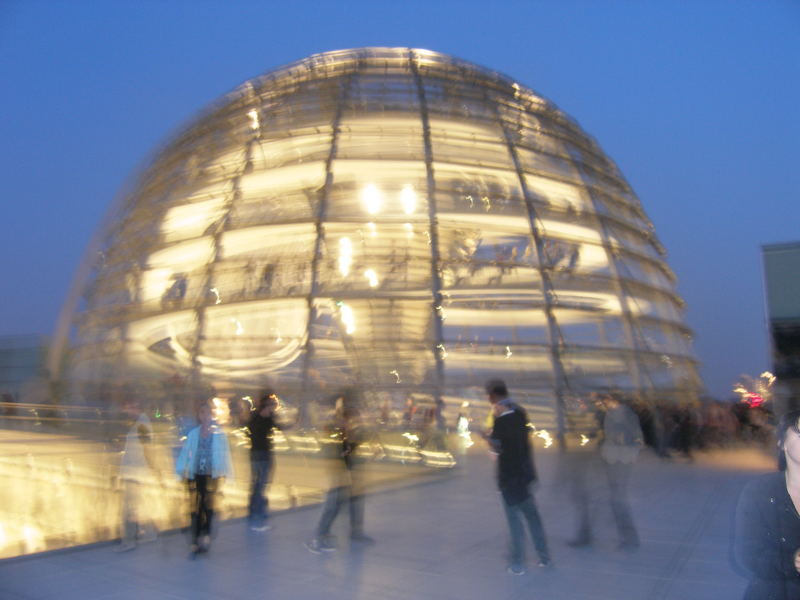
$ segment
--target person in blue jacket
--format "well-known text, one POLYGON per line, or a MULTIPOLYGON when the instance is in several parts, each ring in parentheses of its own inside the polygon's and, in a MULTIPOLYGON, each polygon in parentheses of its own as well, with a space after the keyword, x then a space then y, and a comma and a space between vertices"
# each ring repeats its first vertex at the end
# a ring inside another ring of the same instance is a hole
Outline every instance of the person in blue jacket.
POLYGON ((233 475, 229 444, 225 432, 214 422, 211 401, 205 401, 198 406, 199 425, 188 432, 176 462, 176 473, 187 482, 190 498, 191 524, 191 545, 192 555, 209 551, 211 530, 214 513, 214 496, 222 480, 233 475))

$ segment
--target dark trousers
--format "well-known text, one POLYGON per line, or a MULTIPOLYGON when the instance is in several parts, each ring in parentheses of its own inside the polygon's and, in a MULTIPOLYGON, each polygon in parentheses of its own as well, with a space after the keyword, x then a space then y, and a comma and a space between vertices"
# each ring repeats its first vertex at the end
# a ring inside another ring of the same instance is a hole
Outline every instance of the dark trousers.
POLYGON ((545 562, 549 561, 549 552, 544 530, 533 496, 530 496, 521 502, 511 505, 504 499, 503 503, 510 531, 510 562, 514 565, 522 565, 525 559, 524 542, 524 526, 522 522, 522 517, 526 522, 535 548, 540 559, 545 562))
POLYGON ((217 485, 217 480, 208 475, 195 474, 194 479, 188 480, 188 485, 190 497, 191 527, 192 543, 196 544, 201 536, 210 535, 214 511, 213 510, 213 500, 217 485))
POLYGON ((271 475, 273 458, 271 452, 266 450, 251 451, 250 459, 251 463, 251 489, 248 510, 248 518, 253 522, 264 522, 268 517, 268 500, 265 493, 266 487, 270 480, 271 475))
POLYGON ((352 495, 352 486, 342 486, 329 489, 327 493, 323 510, 317 529, 317 538, 322 539, 330 534, 331 527, 343 504, 347 502, 349 506, 350 518, 351 535, 358 536, 363 534, 364 498, 360 495, 352 495))

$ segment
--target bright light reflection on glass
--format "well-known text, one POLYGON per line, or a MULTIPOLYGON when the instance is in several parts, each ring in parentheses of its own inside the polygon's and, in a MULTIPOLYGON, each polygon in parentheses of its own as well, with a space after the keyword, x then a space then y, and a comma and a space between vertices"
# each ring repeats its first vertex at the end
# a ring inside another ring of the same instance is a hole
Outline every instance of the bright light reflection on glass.
POLYGON ((547 430, 538 430, 535 435, 540 438, 544 441, 544 447, 547 448, 551 447, 553 443, 553 438, 547 430))
POLYGON ((411 184, 403 186, 401 193, 401 201, 406 214, 411 214, 415 211, 417 202, 417 196, 413 186, 411 184))
POLYGON ((243 327, 241 323, 238 319, 234 318, 231 318, 230 321, 235 324, 236 328, 235 333, 236 336, 241 335, 243 332, 243 327))
POLYGON ((345 332, 349 335, 355 332, 355 317, 352 308, 347 305, 342 303, 340 307, 341 322, 345 325, 345 332))
POLYGON ((250 125, 251 129, 255 131, 259 129, 260 125, 258 114, 258 112, 254 109, 248 112, 247 114, 250 119, 250 125))
POLYGON ((377 274, 374 269, 367 269, 364 273, 364 275, 367 279, 371 288, 377 287, 379 283, 377 274))
POLYGON ((376 214, 380 211, 382 204, 382 194, 374 184, 367 184, 362 191, 362 201, 368 214, 376 214))

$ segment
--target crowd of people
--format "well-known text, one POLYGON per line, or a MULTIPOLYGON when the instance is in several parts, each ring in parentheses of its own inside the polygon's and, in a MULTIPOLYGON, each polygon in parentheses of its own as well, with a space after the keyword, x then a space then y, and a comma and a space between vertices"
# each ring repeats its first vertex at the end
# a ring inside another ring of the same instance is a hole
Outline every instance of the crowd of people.
MULTIPOLYGON (((544 526, 530 489, 536 478, 528 417, 523 407, 513 401, 503 380, 490 380, 485 387, 492 414, 489 428, 480 432, 497 458, 497 481, 510 531, 509 574, 525 573, 524 531, 527 525, 539 558, 538 565, 546 568, 551 562, 544 526)), ((338 548, 330 527, 346 505, 349 516, 350 543, 370 544, 375 541, 364 532, 365 491, 356 450, 370 437, 365 421, 363 400, 355 389, 344 389, 337 394, 321 439, 326 440, 325 458, 331 466, 330 479, 319 519, 306 546, 311 553, 333 552, 338 548)), ((197 405, 196 424, 186 430, 174 467, 176 475, 184 482, 190 509, 189 529, 191 557, 209 552, 215 520, 215 496, 233 472, 229 439, 224 429, 215 422, 213 402, 205 401, 197 405)), ((620 550, 635 550, 640 543, 627 498, 627 485, 636 456, 643 445, 643 436, 638 417, 616 396, 609 393, 598 395, 598 405, 604 416, 601 420, 602 443, 600 447, 611 493, 611 508, 617 524, 620 550)), ((267 489, 273 469, 273 432, 292 426, 280 418, 278 395, 269 388, 263 392, 250 410, 235 416, 250 438, 250 485, 247 522, 253 531, 261 532, 270 529, 267 489)), ((135 548, 137 541, 155 535, 153 524, 148 522, 145 511, 136 511, 137 493, 143 472, 153 467, 149 450, 153 427, 138 402, 132 400, 124 406, 130 425, 125 440, 120 473, 124 482, 122 538, 118 550, 125 551, 135 548)), ((591 544, 591 526, 588 520, 588 493, 574 503, 580 527, 571 546, 591 544)), ((411 411, 407 409, 402 416, 407 426, 412 423, 411 411)), ((433 418, 424 418, 423 429, 432 427, 433 418)))
MULTIPOLYGON (((613 391, 596 392, 584 407, 595 415, 592 451, 561 453, 575 524, 574 535, 567 544, 576 548, 593 544, 596 528, 591 521, 596 490, 591 488, 588 475, 591 470, 594 483, 601 472, 618 538, 619 551, 636 552, 641 542, 628 499, 628 488, 639 452, 648 445, 661 458, 692 457, 693 451, 745 442, 771 445, 777 437, 781 471, 753 481, 743 492, 737 512, 733 546, 737 565, 751 581, 747 598, 800 598, 800 482, 800 411, 790 412, 775 424, 767 410, 745 404, 706 403, 695 407, 632 401, 613 391)), ((497 484, 509 533, 508 572, 516 576, 526 571, 525 532, 529 534, 542 569, 552 564, 545 525, 531 488, 537 479, 529 419, 523 407, 514 401, 504 381, 495 379, 486 383, 485 392, 492 412, 488 427, 480 432, 497 460, 497 484)), ((326 440, 325 458, 332 468, 318 520, 304 546, 315 555, 337 550, 336 538, 331 533, 333 523, 347 507, 350 544, 371 544, 375 541, 365 533, 364 506, 366 496, 357 449, 370 439, 366 406, 356 389, 342 389, 331 402, 328 421, 320 438, 326 440)), ((189 508, 188 528, 190 556, 195 557, 209 552, 216 523, 215 500, 226 479, 234 476, 229 429, 216 422, 217 408, 210 399, 197 403, 194 423, 183 428, 180 447, 174 458, 174 474, 182 481, 189 508)), ((164 475, 153 459, 153 424, 141 402, 132 396, 122 406, 128 425, 123 435, 119 477, 121 485, 122 526, 118 551, 134 550, 138 542, 155 539, 159 531, 143 505, 143 488, 155 472, 164 475)), ((275 390, 265 389, 252 404, 234 403, 227 416, 249 439, 250 485, 247 506, 247 525, 257 533, 271 528, 267 492, 274 468, 274 435, 277 430, 291 428, 297 420, 282 419, 281 402, 275 390)), ((416 422, 423 432, 437 429, 433 410, 420 409, 408 403, 399 420, 407 428, 416 422)), ((376 421, 385 425, 391 420, 385 406, 376 421)), ((458 426, 470 420, 460 412, 458 426)))
POLYGON ((643 432, 645 444, 653 449, 660 457, 667 458, 677 456, 692 459, 692 451, 746 444, 756 444, 767 445, 772 443, 775 428, 773 414, 763 406, 752 406, 744 402, 724 402, 713 401, 703 402, 695 406, 665 402, 647 403, 643 401, 631 401, 629 404, 639 418, 643 432))

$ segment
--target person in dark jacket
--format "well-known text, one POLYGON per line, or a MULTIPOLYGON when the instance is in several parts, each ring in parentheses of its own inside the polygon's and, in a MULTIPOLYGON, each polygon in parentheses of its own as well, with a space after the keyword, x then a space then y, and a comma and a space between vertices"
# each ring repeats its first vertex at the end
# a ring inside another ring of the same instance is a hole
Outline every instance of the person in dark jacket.
POLYGON ((736 512, 734 539, 734 556, 739 567, 744 571, 750 581, 743 600, 787 600, 800 598, 800 409, 785 414, 780 421, 776 431, 779 451, 779 471, 761 476, 746 485, 740 496, 736 512))
POLYGON ((539 558, 539 567, 547 567, 551 562, 546 537, 539 513, 530 490, 530 485, 537 480, 529 440, 528 420, 525 411, 510 399, 504 380, 494 379, 486 383, 486 390, 494 415, 494 425, 487 439, 493 452, 497 454, 497 479, 510 531, 510 561, 508 572, 518 576, 525 572, 524 528, 521 517, 525 519, 539 558))
POLYGON ((268 389, 261 394, 258 406, 252 413, 247 425, 247 429, 251 442, 250 462, 251 466, 251 489, 248 508, 248 520, 251 529, 255 531, 265 531, 269 529, 268 518, 268 502, 266 494, 266 487, 271 478, 273 464, 272 441, 273 429, 281 427, 276 423, 274 416, 279 406, 279 399, 272 389, 268 389))

